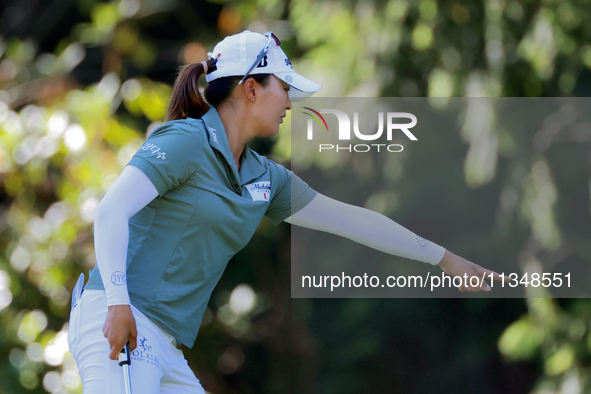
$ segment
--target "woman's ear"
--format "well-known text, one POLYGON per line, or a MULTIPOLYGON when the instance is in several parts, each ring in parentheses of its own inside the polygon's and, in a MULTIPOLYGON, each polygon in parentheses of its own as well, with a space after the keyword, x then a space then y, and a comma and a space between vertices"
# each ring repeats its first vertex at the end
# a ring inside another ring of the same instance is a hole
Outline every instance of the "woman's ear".
POLYGON ((256 95, 256 87, 257 81, 253 78, 247 78, 243 84, 242 84, 244 91, 244 93, 248 101, 255 101, 256 95))

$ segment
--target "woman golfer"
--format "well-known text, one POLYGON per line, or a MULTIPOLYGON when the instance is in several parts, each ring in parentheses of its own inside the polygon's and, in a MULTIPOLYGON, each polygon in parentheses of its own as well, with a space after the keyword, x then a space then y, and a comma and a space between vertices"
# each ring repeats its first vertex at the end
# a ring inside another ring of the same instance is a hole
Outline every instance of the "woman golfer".
MULTIPOLYGON (((133 392, 142 394, 163 393, 205 393, 177 346, 181 344, 192 347, 210 296, 231 257, 249 242, 264 215, 276 225, 283 221, 344 236, 385 252, 439 265, 443 271, 452 276, 492 274, 492 272, 453 254, 433 243, 421 247, 415 235, 391 220, 372 211, 339 202, 317 193, 290 171, 249 149, 246 143, 253 137, 275 136, 291 104, 290 97, 309 95, 319 89, 320 85, 295 73, 278 40, 271 32, 265 35, 246 31, 226 38, 216 45, 208 61, 186 66, 176 80, 168 113, 168 121, 152 133, 122 172, 96 208, 94 230, 97 264, 82 292, 82 280, 74 290, 69 330, 69 345, 80 371, 85 394, 124 393, 123 373, 116 360, 122 348, 129 341, 131 349, 131 377, 133 392), (197 80, 204 73, 209 84, 205 91, 206 104, 199 91, 197 80), (342 226, 343 218, 354 220, 356 226, 342 226)), ((481 288, 461 287, 462 291, 490 290, 485 282, 481 288)))

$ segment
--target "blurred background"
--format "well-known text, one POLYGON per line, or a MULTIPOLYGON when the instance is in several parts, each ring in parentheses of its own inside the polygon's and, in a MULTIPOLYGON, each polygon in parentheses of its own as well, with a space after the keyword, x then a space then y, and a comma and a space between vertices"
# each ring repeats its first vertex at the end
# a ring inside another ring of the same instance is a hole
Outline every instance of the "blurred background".
MULTIPOLYGON (((67 345, 67 324, 71 291, 78 275, 95 266, 92 226, 94 208, 149 132, 163 123, 172 85, 180 65, 205 60, 207 54, 222 37, 247 29, 259 32, 274 30, 297 71, 325 85, 319 96, 383 97, 414 96, 446 97, 461 96, 588 96, 591 91, 591 4, 590 0, 536 1, 274 0, 200 1, 178 0, 4 0, 0 10, 0 393, 81 393, 80 381, 67 345)), ((189 363, 209 393, 591 393, 591 304, 588 299, 290 299, 290 227, 285 224, 275 227, 265 218, 250 244, 231 261, 213 295, 194 349, 184 349, 189 363)), ((494 236, 496 253, 519 264, 534 260, 551 266, 573 258, 587 266, 591 260, 591 136, 585 133, 568 134, 559 129, 528 130, 514 135, 497 135, 494 129, 465 131, 444 143, 452 151, 444 165, 457 169, 451 183, 471 194, 433 190, 431 182, 442 179, 401 170, 390 182, 413 187, 413 198, 401 199, 390 215, 433 241, 448 230, 457 235, 450 249, 479 263, 485 257, 486 236, 475 241, 473 234, 494 236), (431 234, 420 222, 441 198, 457 209, 438 210, 442 227, 431 234), (478 203, 484 200, 495 207, 478 216, 478 203)), ((253 142, 252 148, 289 166, 289 122, 285 122, 278 138, 253 142)), ((388 207, 388 196, 375 196, 359 204, 388 207)), ((420 158, 422 169, 440 166, 430 154, 420 158)))

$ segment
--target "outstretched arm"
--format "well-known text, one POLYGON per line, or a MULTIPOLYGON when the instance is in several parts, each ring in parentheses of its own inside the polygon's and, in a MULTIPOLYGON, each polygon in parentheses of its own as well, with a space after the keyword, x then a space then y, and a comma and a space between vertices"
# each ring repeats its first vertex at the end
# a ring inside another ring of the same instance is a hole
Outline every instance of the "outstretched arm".
MULTIPOLYGON (((365 208, 355 206, 332 199, 319 193, 307 206, 285 220, 292 224, 308 228, 331 233, 345 237, 362 244, 387 253, 440 266, 443 271, 452 276, 475 275, 479 276, 493 274, 494 279, 502 280, 501 276, 489 270, 485 269, 446 250, 440 246, 422 238, 385 216, 365 208)), ((482 287, 459 287, 459 291, 487 291, 491 289, 484 281, 482 287)))

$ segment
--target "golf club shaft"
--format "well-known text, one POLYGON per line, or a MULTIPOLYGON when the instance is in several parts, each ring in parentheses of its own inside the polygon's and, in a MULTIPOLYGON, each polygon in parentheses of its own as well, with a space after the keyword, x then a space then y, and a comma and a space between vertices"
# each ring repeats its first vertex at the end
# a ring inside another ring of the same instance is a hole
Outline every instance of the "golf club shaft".
POLYGON ((119 365, 123 367, 124 384, 125 386, 126 394, 132 394, 131 384, 130 373, 129 367, 131 363, 129 343, 127 343, 119 355, 118 362, 119 360, 119 365))
POLYGON ((126 394, 132 394, 131 388, 130 373, 129 369, 129 365, 125 364, 124 366, 123 364, 124 381, 126 392, 126 394))

